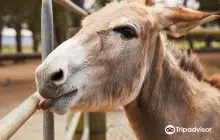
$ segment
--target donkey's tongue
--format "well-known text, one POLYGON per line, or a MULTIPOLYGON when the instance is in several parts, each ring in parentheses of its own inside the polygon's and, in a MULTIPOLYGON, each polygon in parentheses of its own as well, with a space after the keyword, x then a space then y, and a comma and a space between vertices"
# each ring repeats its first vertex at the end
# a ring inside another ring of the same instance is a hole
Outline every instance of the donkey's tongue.
POLYGON ((44 103, 48 100, 46 99, 41 96, 40 95, 40 100, 39 104, 38 104, 40 109, 43 109, 44 105, 44 103))

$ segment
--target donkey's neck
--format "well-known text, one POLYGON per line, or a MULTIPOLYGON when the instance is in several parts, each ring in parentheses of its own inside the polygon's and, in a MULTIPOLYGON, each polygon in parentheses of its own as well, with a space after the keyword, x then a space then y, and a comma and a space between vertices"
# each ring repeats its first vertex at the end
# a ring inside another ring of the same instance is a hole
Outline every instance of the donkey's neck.
POLYGON ((139 95, 136 100, 124 107, 127 116, 131 124, 133 129, 140 140, 152 139, 157 140, 161 140, 162 137, 165 140, 170 138, 166 135, 164 130, 167 125, 182 126, 187 125, 186 123, 188 122, 186 116, 192 116, 193 108, 192 108, 191 90, 188 82, 185 76, 179 68, 175 66, 171 57, 167 54, 162 58, 163 48, 158 44, 158 48, 155 52, 155 56, 151 68, 149 72, 143 85, 139 95))

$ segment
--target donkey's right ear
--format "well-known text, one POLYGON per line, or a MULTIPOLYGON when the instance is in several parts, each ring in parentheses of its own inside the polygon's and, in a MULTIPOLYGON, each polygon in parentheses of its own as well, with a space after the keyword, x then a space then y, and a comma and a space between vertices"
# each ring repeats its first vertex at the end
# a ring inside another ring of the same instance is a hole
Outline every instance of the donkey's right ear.
POLYGON ((190 30, 200 25, 214 20, 218 18, 220 18, 220 12, 213 13, 209 13, 203 12, 198 11, 185 8, 175 7, 166 7, 168 8, 161 9, 153 8, 156 20, 156 21, 159 25, 161 29, 165 30, 168 34, 174 37, 179 37, 184 35, 190 30))

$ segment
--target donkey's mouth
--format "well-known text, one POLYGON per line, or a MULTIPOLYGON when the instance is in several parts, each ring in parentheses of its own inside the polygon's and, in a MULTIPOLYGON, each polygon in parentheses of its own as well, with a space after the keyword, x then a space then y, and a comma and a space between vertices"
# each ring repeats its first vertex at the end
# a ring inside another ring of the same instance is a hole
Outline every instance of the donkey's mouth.
POLYGON ((40 97, 40 101, 38 105, 39 107, 39 109, 46 110, 50 108, 52 106, 50 105, 51 103, 52 102, 56 100, 60 100, 58 99, 68 96, 74 96, 72 95, 77 93, 78 89, 76 89, 72 91, 64 94, 58 97, 51 99, 45 98, 41 96, 40 97))

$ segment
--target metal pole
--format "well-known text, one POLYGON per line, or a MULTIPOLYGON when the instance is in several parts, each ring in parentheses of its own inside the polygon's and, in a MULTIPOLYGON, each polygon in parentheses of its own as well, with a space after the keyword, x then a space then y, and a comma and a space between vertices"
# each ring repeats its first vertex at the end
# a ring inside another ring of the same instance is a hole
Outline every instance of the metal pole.
POLYGON ((43 116, 43 140, 54 140, 54 117, 53 113, 46 111, 44 111, 43 116))
POLYGON ((8 140, 23 124, 36 112, 38 107, 39 99, 40 96, 38 92, 37 92, 31 96, 16 108, 7 115, 4 118, 0 120, 0 140, 8 140))
MULTIPOLYGON (((74 140, 84 140, 88 138, 90 140, 106 140, 106 114, 101 112, 90 112, 89 114, 85 114, 84 119, 82 119, 80 120, 76 131, 74 136, 74 140), (89 136, 86 135, 89 133, 89 136)), ((69 138, 68 140, 70 140, 69 138)), ((70 127, 70 124, 69 125, 70 127)))
POLYGON ((46 59, 47 56, 53 51, 54 47, 54 40, 53 23, 53 17, 52 4, 52 0, 42 0, 42 4, 41 19, 41 38, 42 54, 42 60, 46 59))
POLYGON ((72 11, 72 12, 82 16, 87 16, 88 14, 88 12, 87 12, 83 9, 78 6, 69 0, 54 0, 55 2, 72 11))
POLYGON ((101 112, 96 112, 98 113, 91 112, 89 116, 90 120, 90 140, 106 140, 106 114, 101 112))
POLYGON ((90 129, 89 122, 90 124, 89 119, 89 113, 87 112, 84 113, 84 117, 83 120, 84 118, 83 123, 84 123, 83 126, 84 128, 81 140, 89 140, 90 138, 90 129))
MULTIPOLYGON (((53 27, 53 17, 52 4, 52 0, 42 0, 41 19, 41 38, 42 56, 42 60, 44 60, 53 50, 54 46, 53 27)), ((44 111, 43 116, 43 134, 44 140, 54 140, 54 117, 53 113, 46 111, 44 111)))

